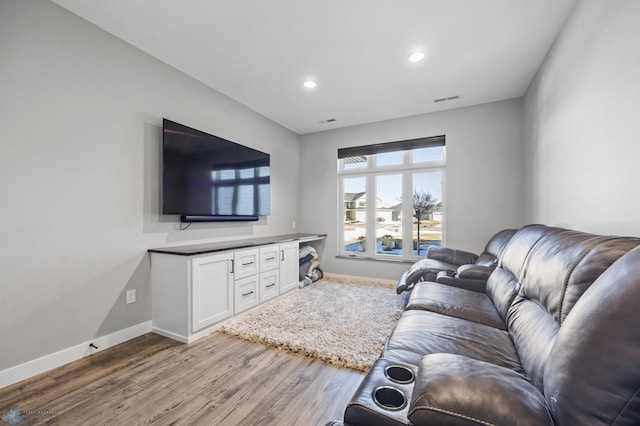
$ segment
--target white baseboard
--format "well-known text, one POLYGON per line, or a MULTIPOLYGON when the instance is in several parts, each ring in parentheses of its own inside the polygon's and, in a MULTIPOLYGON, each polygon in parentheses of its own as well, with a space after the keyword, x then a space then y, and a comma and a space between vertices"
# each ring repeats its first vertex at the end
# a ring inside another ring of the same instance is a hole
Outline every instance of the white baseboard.
POLYGON ((122 330, 103 336, 82 343, 36 359, 4 370, 0 371, 0 389, 60 366, 75 361, 93 353, 95 353, 142 335, 151 332, 151 321, 147 321, 122 330), (94 350, 88 346, 92 343, 99 348, 94 350))
POLYGON ((152 327, 151 331, 156 334, 184 343, 189 343, 189 339, 185 336, 165 330, 160 328, 154 327, 152 327))
POLYGON ((195 333, 188 337, 178 334, 156 327, 152 327, 151 331, 156 334, 173 339, 182 343, 190 344, 199 339, 208 335, 212 333, 216 327, 222 323, 217 323, 195 333))
POLYGON ((383 282, 387 284, 397 285, 397 280, 384 279, 380 278, 375 278, 359 276, 341 274, 329 273, 324 272, 324 277, 330 278, 333 277, 340 279, 354 279, 367 281, 368 280, 370 281, 383 282))

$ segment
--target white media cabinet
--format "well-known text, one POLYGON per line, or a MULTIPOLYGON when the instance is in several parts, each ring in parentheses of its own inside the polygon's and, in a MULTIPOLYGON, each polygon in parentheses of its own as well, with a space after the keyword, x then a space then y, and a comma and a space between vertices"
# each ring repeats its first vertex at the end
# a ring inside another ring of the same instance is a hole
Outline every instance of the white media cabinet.
POLYGON ((324 240, 327 234, 293 234, 274 237, 164 248, 150 249, 152 290, 152 332, 186 343, 190 343, 210 333, 215 324, 298 287, 299 281, 298 244, 324 240))

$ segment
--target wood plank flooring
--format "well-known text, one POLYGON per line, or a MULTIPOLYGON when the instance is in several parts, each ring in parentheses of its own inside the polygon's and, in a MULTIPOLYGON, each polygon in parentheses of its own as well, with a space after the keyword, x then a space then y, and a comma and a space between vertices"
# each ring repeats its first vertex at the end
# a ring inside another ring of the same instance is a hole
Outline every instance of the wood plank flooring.
POLYGON ((98 425, 111 424, 134 425, 297 425, 322 425, 331 420, 341 419, 345 407, 363 378, 363 373, 330 365, 314 359, 253 343, 219 333, 215 333, 190 345, 185 345, 155 334, 150 333, 140 337, 0 390, 0 424, 9 410, 20 410, 22 421, 17 425, 98 425))

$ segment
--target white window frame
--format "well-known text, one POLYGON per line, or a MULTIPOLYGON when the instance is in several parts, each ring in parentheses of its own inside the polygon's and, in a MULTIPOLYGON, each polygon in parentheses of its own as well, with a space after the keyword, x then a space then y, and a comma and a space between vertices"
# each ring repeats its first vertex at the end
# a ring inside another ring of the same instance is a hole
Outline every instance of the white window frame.
MULTIPOLYGON (((402 255, 376 254, 376 219, 375 202, 368 202, 366 206, 366 252, 351 252, 345 251, 344 230, 345 206, 344 199, 344 180, 349 178, 366 177, 366 198, 376 200, 376 177, 383 175, 402 175, 402 200, 413 200, 413 173, 441 172, 442 180, 441 196, 442 228, 442 245, 445 246, 446 230, 446 146, 442 146, 443 154, 442 160, 418 163, 412 163, 412 150, 402 151, 402 163, 394 165, 376 166, 375 161, 376 154, 366 155, 367 162, 366 167, 345 169, 343 159, 338 159, 338 237, 338 255, 342 257, 363 258, 390 261, 414 261, 425 256, 413 256, 413 250, 403 250, 402 255)), ((402 212, 402 229, 403 247, 412 247, 413 241, 413 225, 411 219, 405 221, 405 218, 413 218, 413 210, 410 203, 403 203, 402 212)))

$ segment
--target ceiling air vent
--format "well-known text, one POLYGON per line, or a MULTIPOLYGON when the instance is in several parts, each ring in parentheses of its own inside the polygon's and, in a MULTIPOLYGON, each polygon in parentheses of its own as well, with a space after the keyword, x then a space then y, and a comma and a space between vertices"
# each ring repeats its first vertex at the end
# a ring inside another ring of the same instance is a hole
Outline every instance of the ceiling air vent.
POLYGON ((442 102, 459 99, 460 97, 459 95, 455 95, 453 96, 446 97, 435 99, 434 102, 437 103, 442 102))

